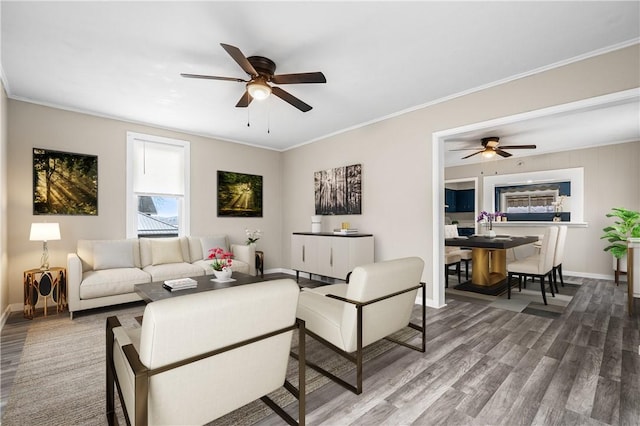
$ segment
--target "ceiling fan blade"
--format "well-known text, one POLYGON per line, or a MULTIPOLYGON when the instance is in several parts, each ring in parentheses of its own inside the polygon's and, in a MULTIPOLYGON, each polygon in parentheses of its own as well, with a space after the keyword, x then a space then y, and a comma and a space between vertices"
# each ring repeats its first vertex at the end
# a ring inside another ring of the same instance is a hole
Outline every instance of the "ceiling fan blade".
POLYGON ((271 81, 277 84, 286 84, 309 83, 326 83, 326 78, 322 72, 311 72, 309 73, 304 73, 286 74, 274 75, 271 81))
POLYGON ((246 73, 252 76, 258 76, 258 73, 242 52, 241 53, 240 49, 234 46, 222 43, 220 44, 225 50, 239 65, 246 73))
POLYGON ((272 87, 272 93, 286 102, 290 104, 303 112, 307 112, 312 109, 312 107, 284 90, 278 87, 272 87))
POLYGON ((204 75, 192 74, 182 73, 180 74, 182 77, 189 78, 203 79, 220 80, 226 81, 243 82, 247 82, 247 81, 239 78, 214 76, 204 75))
POLYGON ((475 147, 468 147, 470 148, 465 148, 453 149, 447 150, 451 152, 454 151, 462 151, 475 150, 479 148, 475 147))
POLYGON ((253 99, 246 89, 244 93, 236 105, 236 107, 243 108, 248 107, 251 102, 253 99))
POLYGON ((512 156, 513 155, 499 148, 495 148, 494 150, 496 153, 497 154, 505 158, 512 156))
POLYGON ((500 146, 500 148, 505 149, 536 149, 537 147, 536 145, 532 144, 530 145, 510 145, 500 146))
POLYGON ((481 153, 485 151, 483 150, 481 150, 476 152, 461 158, 461 159, 465 159, 469 158, 473 156, 481 153))

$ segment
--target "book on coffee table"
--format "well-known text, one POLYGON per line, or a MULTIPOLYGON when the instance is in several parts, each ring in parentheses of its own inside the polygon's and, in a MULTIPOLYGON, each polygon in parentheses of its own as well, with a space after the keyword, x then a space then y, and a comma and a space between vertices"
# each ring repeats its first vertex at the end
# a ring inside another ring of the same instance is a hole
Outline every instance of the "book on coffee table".
POLYGON ((195 288, 197 287, 197 281, 191 278, 180 278, 182 279, 164 280, 163 287, 171 291, 184 289, 195 288))

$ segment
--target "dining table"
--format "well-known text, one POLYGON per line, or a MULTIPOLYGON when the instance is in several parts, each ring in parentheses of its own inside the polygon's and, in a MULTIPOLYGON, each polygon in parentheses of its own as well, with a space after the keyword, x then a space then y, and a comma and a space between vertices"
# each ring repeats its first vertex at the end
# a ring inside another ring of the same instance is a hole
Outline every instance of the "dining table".
POLYGON ((496 295, 506 291, 507 277, 506 257, 508 249, 528 244, 532 244, 539 240, 538 236, 499 235, 493 236, 477 235, 466 237, 461 236, 445 239, 445 246, 468 248, 472 250, 472 273, 471 280, 455 287, 465 290, 469 290, 492 295, 496 295))

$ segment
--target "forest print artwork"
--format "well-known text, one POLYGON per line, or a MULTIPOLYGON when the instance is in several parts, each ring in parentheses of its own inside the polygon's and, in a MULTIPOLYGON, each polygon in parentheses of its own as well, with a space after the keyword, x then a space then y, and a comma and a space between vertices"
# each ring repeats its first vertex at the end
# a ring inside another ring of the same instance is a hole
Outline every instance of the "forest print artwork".
POLYGON ((361 164, 353 165, 314 172, 315 201, 315 215, 350 215, 361 214, 361 164))
POLYGON ((262 196, 263 180, 262 176, 231 172, 222 171, 218 171, 218 192, 217 196, 218 214, 219 217, 262 217, 263 213, 263 206, 262 196))
POLYGON ((98 215, 98 188, 97 184, 98 176, 98 163, 97 156, 70 153, 33 148, 33 215, 98 215))

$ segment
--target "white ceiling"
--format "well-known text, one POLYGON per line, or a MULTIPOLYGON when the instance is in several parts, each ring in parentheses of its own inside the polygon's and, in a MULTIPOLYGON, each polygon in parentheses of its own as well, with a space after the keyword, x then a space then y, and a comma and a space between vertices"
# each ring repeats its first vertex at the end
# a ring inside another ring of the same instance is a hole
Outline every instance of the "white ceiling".
MULTIPOLYGON (((17 99, 279 150, 283 150, 424 105, 586 56, 640 41, 640 2, 585 1, 581 2, 319 2, 109 2, 1 2, 2 71, 9 98, 17 99), (248 109, 234 108, 244 90, 243 83, 180 78, 180 72, 246 78, 245 74, 221 47, 220 42, 238 46, 246 56, 261 55, 276 61, 278 73, 323 71, 328 84, 289 85, 282 87, 314 108, 305 114, 274 96, 263 102, 254 101, 248 109)), ((555 123, 528 122, 527 127, 505 126, 495 129, 504 145, 536 143, 542 153, 545 139, 560 144, 570 139, 579 143, 596 130, 590 126, 603 120, 593 117, 576 119, 584 133, 577 139, 543 133, 555 123)), ((636 117, 614 127, 632 129, 614 138, 639 138, 637 99, 625 116, 635 111, 636 117)), ((468 146, 487 134, 485 130, 461 136, 447 146, 468 146)), ((448 163, 455 162, 460 153, 446 159, 448 163)), ((622 111, 610 110, 613 117, 622 111)))

